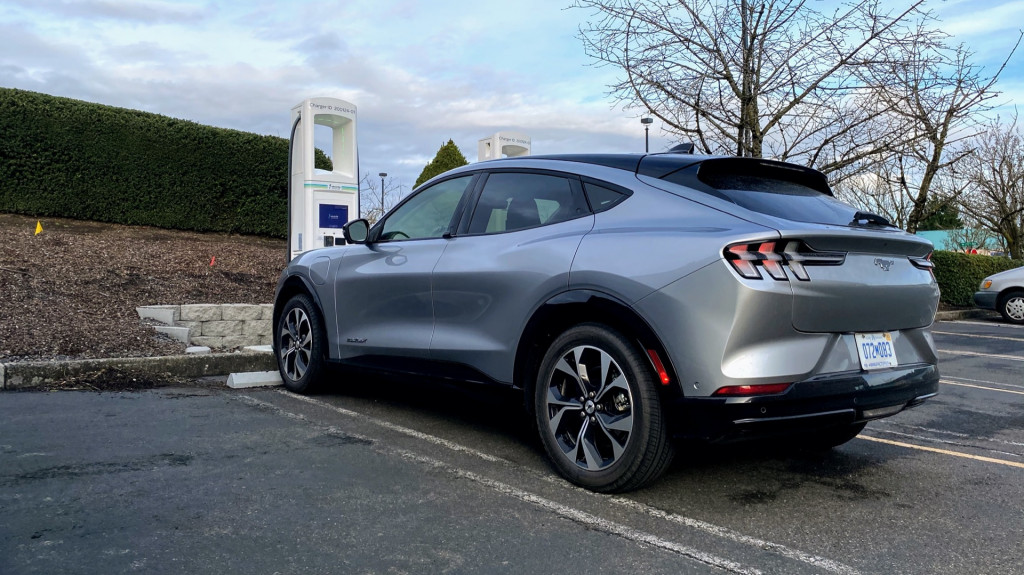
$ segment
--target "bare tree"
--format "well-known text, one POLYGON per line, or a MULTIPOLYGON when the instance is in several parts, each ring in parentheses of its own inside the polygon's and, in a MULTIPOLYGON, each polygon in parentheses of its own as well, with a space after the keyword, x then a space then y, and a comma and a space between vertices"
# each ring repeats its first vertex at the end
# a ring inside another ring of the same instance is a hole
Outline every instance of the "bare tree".
POLYGON ((977 131, 977 120, 997 94, 993 88, 1006 63, 990 76, 971 62, 971 53, 963 45, 951 47, 945 34, 935 29, 922 0, 906 1, 901 9, 885 9, 894 3, 877 0, 852 0, 830 14, 820 12, 805 0, 575 0, 575 7, 591 10, 595 18, 579 29, 586 52, 597 61, 620 68, 625 76, 609 88, 620 103, 645 110, 663 120, 667 130, 708 153, 775 158, 812 166, 827 174, 832 184, 866 201, 913 233, 937 205, 954 201, 958 190, 939 177, 972 152, 963 142, 977 131))
POLYGON ((381 186, 381 179, 374 175, 367 173, 361 179, 359 188, 360 192, 361 217, 367 219, 371 224, 375 223, 401 200, 403 186, 395 181, 393 177, 388 177, 384 180, 383 193, 381 186))
POLYGON ((596 18, 579 29, 586 52, 598 61, 621 68, 625 76, 611 88, 613 95, 628 106, 641 107, 662 120, 669 132, 692 142, 703 152, 783 159, 811 165, 829 173, 881 152, 891 131, 880 118, 888 111, 862 83, 892 50, 889 45, 906 41, 923 0, 913 1, 904 10, 884 12, 880 0, 856 0, 827 16, 800 0, 578 0, 573 6, 592 10, 596 18))
POLYGON ((913 206, 898 179, 893 179, 888 171, 879 164, 868 170, 833 184, 833 190, 839 198, 863 210, 881 215, 899 227, 904 228, 908 217, 913 206))
POLYGON ((870 86, 882 108, 887 109, 886 117, 897 137, 886 140, 886 146, 877 163, 884 166, 888 179, 897 183, 909 201, 911 208, 903 227, 912 233, 941 206, 955 201, 965 187, 952 173, 956 165, 972 154, 970 139, 980 131, 983 114, 992 109, 988 102, 999 95, 993 88, 1017 44, 1011 49, 1006 61, 991 75, 985 75, 982 68, 971 63, 972 53, 963 45, 949 46, 945 34, 927 29, 922 21, 916 32, 903 42, 887 44, 882 65, 865 69, 864 83, 870 86))
POLYGON ((992 123, 989 129, 976 137, 976 152, 963 162, 963 169, 971 186, 961 199, 962 209, 986 229, 997 235, 1013 259, 1024 259, 1024 139, 1015 119, 1009 124, 992 123))
POLYGON ((996 247, 991 240, 991 232, 981 227, 969 226, 950 231, 948 236, 941 246, 936 246, 937 249, 941 249, 949 251, 963 251, 966 253, 972 253, 972 250, 991 250, 996 247))

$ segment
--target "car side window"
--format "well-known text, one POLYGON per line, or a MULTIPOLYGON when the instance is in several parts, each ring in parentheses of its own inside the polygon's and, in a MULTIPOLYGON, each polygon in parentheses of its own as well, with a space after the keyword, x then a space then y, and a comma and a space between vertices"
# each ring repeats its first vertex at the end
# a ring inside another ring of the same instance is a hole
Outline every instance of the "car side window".
POLYGON ((568 220, 584 214, 586 210, 574 196, 571 183, 567 178, 542 174, 499 172, 490 174, 479 198, 469 226, 469 234, 499 233, 546 225, 568 220))
POLYGON ((624 190, 617 190, 607 186, 597 184, 589 181, 584 181, 584 188, 592 209, 595 213, 607 210, 629 197, 628 191, 624 190))
POLYGON ((472 175, 443 181, 419 192, 387 216, 378 241, 391 241, 413 239, 439 238, 448 231, 453 217, 466 188, 472 179, 472 175))

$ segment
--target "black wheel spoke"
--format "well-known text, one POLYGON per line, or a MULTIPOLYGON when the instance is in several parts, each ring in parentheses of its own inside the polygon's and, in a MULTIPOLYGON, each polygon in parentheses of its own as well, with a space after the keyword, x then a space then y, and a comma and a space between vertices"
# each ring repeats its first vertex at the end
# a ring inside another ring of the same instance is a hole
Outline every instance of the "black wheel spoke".
POLYGON ((606 351, 593 346, 581 345, 567 350, 557 360, 547 378, 547 392, 544 397, 547 416, 547 430, 555 440, 564 457, 580 468, 590 471, 600 471, 615 463, 623 454, 631 436, 633 425, 632 393, 627 379, 615 359, 606 351))
POLYGON ((298 381, 302 379, 309 367, 311 362, 313 345, 313 333, 308 314, 300 307, 296 307, 287 312, 281 330, 279 342, 279 350, 283 374, 292 381, 298 381))

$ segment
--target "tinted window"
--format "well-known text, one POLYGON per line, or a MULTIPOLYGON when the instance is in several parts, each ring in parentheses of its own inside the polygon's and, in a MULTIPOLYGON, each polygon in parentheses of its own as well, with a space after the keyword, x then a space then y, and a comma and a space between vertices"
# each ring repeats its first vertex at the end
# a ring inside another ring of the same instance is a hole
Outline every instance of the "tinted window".
POLYGON ((421 191, 397 208, 385 221, 379 240, 383 241, 412 239, 435 238, 440 237, 447 232, 459 203, 467 186, 473 177, 466 176, 441 182, 421 191))
POLYGON ((585 211, 574 198, 570 181, 561 177, 538 174, 504 173, 493 173, 488 177, 470 223, 469 234, 498 233, 560 222, 582 215, 585 211))
POLYGON ((609 209, 623 200, 628 197, 627 193, 615 190, 608 187, 585 181, 584 185, 587 197, 594 212, 600 212, 609 209))
POLYGON ((857 209, 834 198, 823 176, 815 171, 794 166, 786 166, 752 160, 739 160, 731 159, 710 161, 666 175, 662 179, 698 190, 732 202, 747 209, 768 215, 795 221, 849 226, 857 209))

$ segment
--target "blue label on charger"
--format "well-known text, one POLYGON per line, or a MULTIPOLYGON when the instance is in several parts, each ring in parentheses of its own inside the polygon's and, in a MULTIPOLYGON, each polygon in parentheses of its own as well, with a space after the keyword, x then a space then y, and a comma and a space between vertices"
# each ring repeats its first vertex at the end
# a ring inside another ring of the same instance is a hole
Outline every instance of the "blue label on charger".
POLYGON ((342 205, 319 204, 319 228, 328 228, 341 229, 348 221, 348 206, 342 205))

